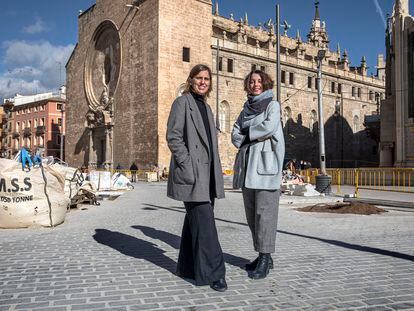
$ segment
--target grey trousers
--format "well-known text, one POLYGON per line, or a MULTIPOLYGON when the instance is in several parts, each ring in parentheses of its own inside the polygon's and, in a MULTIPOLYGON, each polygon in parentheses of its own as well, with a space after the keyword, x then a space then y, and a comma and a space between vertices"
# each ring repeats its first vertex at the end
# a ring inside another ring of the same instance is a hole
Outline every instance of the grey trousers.
POLYGON ((253 242, 255 251, 262 253, 275 253, 275 242, 276 238, 279 204, 280 190, 271 190, 251 189, 243 187, 242 189, 245 211, 248 224, 252 234, 253 242))

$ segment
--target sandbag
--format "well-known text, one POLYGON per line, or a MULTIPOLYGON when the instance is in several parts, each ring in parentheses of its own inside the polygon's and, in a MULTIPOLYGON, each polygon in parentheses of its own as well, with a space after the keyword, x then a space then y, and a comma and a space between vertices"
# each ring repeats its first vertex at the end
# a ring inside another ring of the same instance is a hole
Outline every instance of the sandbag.
POLYGON ((130 190, 134 189, 133 185, 131 184, 129 179, 124 175, 118 172, 113 175, 111 181, 112 186, 111 189, 114 190, 130 190))
POLYGON ((27 171, 23 171, 20 163, 7 159, 0 159, 0 228, 20 228, 36 226, 52 227, 62 223, 64 221, 67 209, 70 201, 64 194, 64 190, 65 180, 64 176, 51 166, 45 165, 27 171))
POLYGON ((65 183, 64 190, 65 196, 71 199, 77 194, 79 189, 83 183, 84 181, 84 177, 80 170, 69 166, 65 166, 57 163, 54 163, 51 167, 56 170, 62 175, 65 177, 65 183))

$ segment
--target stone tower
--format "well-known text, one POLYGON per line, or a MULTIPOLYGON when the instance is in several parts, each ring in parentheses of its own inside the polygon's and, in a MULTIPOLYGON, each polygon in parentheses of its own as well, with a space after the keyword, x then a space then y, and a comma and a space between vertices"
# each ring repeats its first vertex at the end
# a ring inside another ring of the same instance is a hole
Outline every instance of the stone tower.
POLYGON ((200 62, 211 66, 211 0, 97 0, 95 5, 79 15, 79 33, 78 42, 67 64, 67 95, 69 103, 67 109, 66 158, 71 165, 78 166, 85 165, 103 167, 112 167, 118 164, 129 165, 135 160, 140 167, 150 164, 168 165, 169 159, 169 152, 165 141, 166 121, 172 102, 179 92, 181 86, 185 81, 191 67, 200 62))
POLYGON ((307 35, 308 41, 308 42, 317 47, 321 49, 324 49, 328 48, 329 38, 328 40, 328 35, 326 30, 326 26, 324 21, 322 22, 320 18, 319 5, 319 1, 315 1, 315 14, 309 34, 307 35))

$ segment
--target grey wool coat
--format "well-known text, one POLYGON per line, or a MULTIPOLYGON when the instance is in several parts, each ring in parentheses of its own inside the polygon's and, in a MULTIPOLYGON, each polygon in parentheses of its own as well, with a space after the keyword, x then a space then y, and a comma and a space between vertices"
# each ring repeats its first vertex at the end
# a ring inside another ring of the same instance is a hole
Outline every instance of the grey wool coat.
MULTIPOLYGON (((244 111, 241 112, 232 130, 232 142, 239 150, 235 161, 234 168, 233 187, 236 189, 244 187, 252 189, 260 189, 273 190, 280 189, 282 174, 282 169, 285 151, 285 145, 282 127, 280 117, 280 104, 276 101, 271 101, 266 110, 260 114, 248 120, 244 117, 244 111), (242 128, 248 127, 248 133, 251 143, 241 146, 246 136, 242 134, 242 128), (246 156, 247 150, 249 155, 246 156)), ((255 96, 259 101, 269 96, 274 97, 270 89, 257 96, 255 96)))
POLYGON ((185 94, 176 99, 172 105, 167 126, 167 137, 168 146, 172 154, 171 156, 170 167, 167 190, 167 196, 173 199, 186 202, 205 202, 210 201, 210 182, 211 162, 214 166, 215 192, 217 198, 224 198, 224 189, 222 171, 218 150, 217 133, 212 112, 210 106, 206 104, 212 142, 212 151, 210 154, 210 150, 209 142, 200 111, 192 95, 190 94, 185 94), (210 158, 211 153, 213 155, 212 162, 210 158))

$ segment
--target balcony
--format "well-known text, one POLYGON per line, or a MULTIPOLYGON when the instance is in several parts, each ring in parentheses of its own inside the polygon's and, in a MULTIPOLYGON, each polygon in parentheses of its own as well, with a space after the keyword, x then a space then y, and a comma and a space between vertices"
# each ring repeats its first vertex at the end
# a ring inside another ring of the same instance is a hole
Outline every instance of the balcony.
POLYGON ((24 129, 23 135, 24 137, 28 137, 32 135, 31 128, 27 127, 24 129))
POLYGON ((41 135, 45 134, 46 130, 46 127, 44 126, 37 126, 36 131, 36 135, 41 135))
POLYGON ((21 134, 17 131, 16 131, 12 133, 12 137, 14 138, 18 138, 20 135, 21 134))

